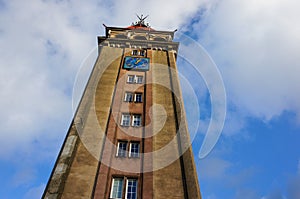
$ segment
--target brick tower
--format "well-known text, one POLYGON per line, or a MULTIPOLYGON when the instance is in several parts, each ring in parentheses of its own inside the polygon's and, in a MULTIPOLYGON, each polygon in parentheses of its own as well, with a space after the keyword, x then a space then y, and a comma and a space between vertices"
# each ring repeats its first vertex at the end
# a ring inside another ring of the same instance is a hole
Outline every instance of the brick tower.
POLYGON ((126 28, 112 27, 105 26, 106 35, 98 38, 98 57, 93 68, 83 95, 43 195, 43 199, 65 198, 69 199, 86 198, 108 199, 112 198, 129 199, 197 199, 201 198, 185 116, 176 65, 176 56, 179 43, 173 41, 174 31, 157 31, 151 28, 144 22, 146 17, 141 16, 137 22, 126 28))

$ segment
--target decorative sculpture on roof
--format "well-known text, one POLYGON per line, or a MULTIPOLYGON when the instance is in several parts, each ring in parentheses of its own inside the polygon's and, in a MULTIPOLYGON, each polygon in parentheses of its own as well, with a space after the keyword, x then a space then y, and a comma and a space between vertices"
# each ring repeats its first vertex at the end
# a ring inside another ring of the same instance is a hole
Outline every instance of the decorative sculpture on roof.
POLYGON ((150 15, 148 15, 144 17, 143 18, 143 14, 140 15, 142 16, 140 16, 136 14, 136 15, 138 18, 140 20, 134 23, 132 23, 132 26, 137 26, 146 27, 150 27, 149 24, 150 23, 146 23, 145 25, 145 19, 150 15))

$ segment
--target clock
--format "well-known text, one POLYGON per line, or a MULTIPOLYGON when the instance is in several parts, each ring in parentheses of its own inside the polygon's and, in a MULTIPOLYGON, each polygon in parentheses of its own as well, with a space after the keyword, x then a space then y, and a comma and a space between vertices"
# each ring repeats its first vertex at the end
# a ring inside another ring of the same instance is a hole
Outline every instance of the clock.
POLYGON ((149 70, 149 62, 150 62, 149 58, 139 57, 133 57, 127 56, 126 58, 125 56, 124 64, 123 68, 125 69, 129 69, 129 70, 133 69, 138 70, 149 70))

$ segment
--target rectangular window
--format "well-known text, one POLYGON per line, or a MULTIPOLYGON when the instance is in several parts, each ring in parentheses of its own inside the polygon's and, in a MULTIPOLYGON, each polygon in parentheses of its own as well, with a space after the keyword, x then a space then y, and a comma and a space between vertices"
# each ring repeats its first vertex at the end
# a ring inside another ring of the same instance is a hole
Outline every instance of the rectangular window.
POLYGON ((133 50, 131 53, 131 55, 136 56, 145 56, 146 53, 145 52, 147 51, 143 50, 133 50))
POLYGON ((138 50, 133 50, 132 53, 132 55, 136 55, 134 56, 138 55, 138 50))
POLYGON ((127 146, 127 142, 118 142, 117 150, 117 154, 115 154, 119 157, 126 157, 127 146))
POLYGON ((142 102, 142 93, 135 93, 135 102, 142 102))
POLYGON ((133 93, 127 92, 125 94, 124 101, 127 102, 132 102, 133 100, 133 93))
POLYGON ((145 56, 145 50, 141 50, 140 52, 140 56, 145 56))
POLYGON ((127 78, 127 83, 131 83, 142 84, 143 82, 143 76, 135 75, 128 75, 127 78))
POLYGON ((139 156, 139 150, 140 144, 137 142, 132 142, 131 144, 130 142, 129 157, 134 158, 138 158, 139 156))
POLYGON ((143 76, 136 76, 135 79, 135 83, 140 84, 144 83, 143 82, 143 76))
POLYGON ((122 126, 130 126, 130 115, 128 114, 122 114, 121 123, 122 126))
POLYGON ((134 75, 128 75, 127 79, 127 83, 134 83, 135 77, 134 75))
POLYGON ((142 121, 141 120, 141 115, 133 115, 132 122, 132 126, 137 127, 141 126, 142 121))
POLYGON ((128 199, 137 199, 137 188, 138 184, 137 179, 129 179, 128 177, 126 187, 126 194, 125 198, 128 199))
MULTIPOLYGON (((110 196, 110 198, 116 199, 120 199, 122 198, 123 182, 123 178, 113 178, 112 183, 111 191, 110 196)), ((127 183, 128 185, 128 182, 127 183)))

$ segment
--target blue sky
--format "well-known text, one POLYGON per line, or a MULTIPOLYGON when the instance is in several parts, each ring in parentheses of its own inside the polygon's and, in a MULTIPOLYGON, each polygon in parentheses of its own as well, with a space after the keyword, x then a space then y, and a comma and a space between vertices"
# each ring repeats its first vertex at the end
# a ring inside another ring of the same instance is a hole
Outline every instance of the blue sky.
MULTIPOLYGON (((126 1, 68 1, 34 0, 28 1, 0 0, 0 68, 0 97, 0 127, 0 177, 2 184, 0 191, 0 198, 40 198, 69 125, 72 117, 72 90, 76 75, 83 60, 96 45, 96 36, 105 34, 102 25, 126 27, 136 20, 135 13, 150 14, 148 21, 153 28, 159 30, 178 30, 189 35, 204 47, 218 67, 223 79, 227 98, 226 118, 221 136, 211 153, 203 159, 199 159, 199 152, 211 116, 210 95, 202 77, 193 76, 179 67, 180 72, 188 78, 199 80, 192 86, 197 92, 201 113, 199 130, 193 143, 193 147, 202 195, 206 199, 300 199, 300 152, 298 144, 300 140, 300 85, 299 81, 300 67, 299 61, 300 43, 299 11, 300 3, 295 0, 236 1, 232 0, 197 0, 185 1, 184 6, 180 0, 152 1, 141 2, 136 0, 126 1)), ((192 113, 187 112, 188 119, 192 113)))

